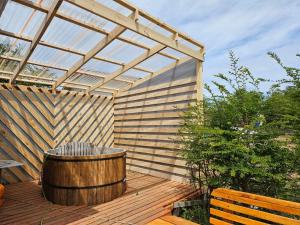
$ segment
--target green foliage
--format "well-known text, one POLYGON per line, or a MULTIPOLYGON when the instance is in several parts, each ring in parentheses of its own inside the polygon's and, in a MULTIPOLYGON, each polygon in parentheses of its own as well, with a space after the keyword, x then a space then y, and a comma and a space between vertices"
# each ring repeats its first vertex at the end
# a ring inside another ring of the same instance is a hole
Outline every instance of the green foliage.
MULTIPOLYGON (((214 87, 218 90, 218 95, 210 86, 206 85, 206 89, 210 94, 210 98, 207 98, 202 102, 190 107, 189 111, 184 116, 184 123, 180 131, 183 145, 182 155, 186 160, 191 173, 191 181, 207 191, 207 197, 215 187, 223 187, 270 196, 293 196, 299 188, 297 181, 299 170, 299 104, 299 69, 284 67, 287 74, 287 79, 278 81, 272 88, 268 95, 263 94, 259 88, 260 83, 266 80, 252 76, 248 68, 238 65, 239 59, 230 51, 230 70, 227 75, 223 74, 215 75, 214 87), (290 84, 285 90, 278 89, 281 84, 290 84)), ((279 58, 272 54, 278 63, 282 63, 279 58)))
POLYGON ((185 218, 186 219, 191 220, 203 225, 205 224, 209 224, 209 219, 206 208, 203 208, 203 206, 192 206, 194 207, 187 208, 183 208, 183 213, 182 211, 181 217, 185 218))

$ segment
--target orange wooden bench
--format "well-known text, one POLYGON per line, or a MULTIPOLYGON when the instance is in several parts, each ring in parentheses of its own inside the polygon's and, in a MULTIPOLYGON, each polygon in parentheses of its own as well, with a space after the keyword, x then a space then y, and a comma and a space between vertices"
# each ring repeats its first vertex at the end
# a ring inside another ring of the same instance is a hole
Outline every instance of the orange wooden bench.
POLYGON ((216 225, 226 225, 231 224, 235 222, 242 224, 256 224, 260 225, 273 223, 274 224, 300 225, 300 203, 293 202, 279 199, 272 198, 264 196, 253 194, 222 188, 217 188, 212 193, 210 213, 210 223, 216 225), (289 218, 288 215, 292 217, 294 218, 289 218))

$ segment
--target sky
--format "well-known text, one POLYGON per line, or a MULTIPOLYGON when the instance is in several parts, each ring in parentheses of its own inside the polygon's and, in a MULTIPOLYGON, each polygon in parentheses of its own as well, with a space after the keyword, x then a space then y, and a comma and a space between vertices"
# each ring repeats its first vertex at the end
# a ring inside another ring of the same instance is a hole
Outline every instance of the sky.
MULTIPOLYGON (((279 55, 285 65, 294 66, 300 66, 300 58, 295 55, 300 52, 300 0, 208 0, 204 1, 196 0, 129 0, 134 4, 172 26, 205 44, 206 50, 204 69, 204 82, 208 83, 213 79, 213 75, 219 73, 226 73, 229 68, 228 52, 232 49, 240 59, 240 63, 248 67, 255 76, 276 80, 284 77, 284 71, 266 53, 272 51, 279 55)), ((266 92, 270 84, 263 84, 262 89, 266 92)))

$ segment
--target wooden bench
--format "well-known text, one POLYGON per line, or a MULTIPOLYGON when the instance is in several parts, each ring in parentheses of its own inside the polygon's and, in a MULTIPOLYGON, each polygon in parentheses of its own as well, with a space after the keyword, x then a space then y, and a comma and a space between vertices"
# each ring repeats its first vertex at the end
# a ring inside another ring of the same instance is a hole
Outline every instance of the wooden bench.
POLYGON ((292 202, 284 200, 272 198, 264 196, 253 194, 222 188, 217 188, 212 193, 210 213, 210 223, 216 225, 226 225, 231 224, 235 222, 242 224, 250 224, 257 225, 270 224, 270 223, 274 224, 300 225, 300 203, 292 202), (294 218, 287 217, 288 215, 294 218))

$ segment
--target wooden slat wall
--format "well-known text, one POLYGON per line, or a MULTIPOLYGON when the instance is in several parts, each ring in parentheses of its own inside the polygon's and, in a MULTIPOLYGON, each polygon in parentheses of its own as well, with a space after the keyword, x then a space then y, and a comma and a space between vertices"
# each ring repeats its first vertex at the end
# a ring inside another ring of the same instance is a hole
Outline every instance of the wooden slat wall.
POLYGON ((181 116, 183 112, 187 110, 189 104, 195 102, 196 98, 196 68, 194 60, 188 62, 154 78, 137 87, 118 94, 115 99, 115 146, 123 148, 127 150, 127 167, 132 170, 179 181, 186 181, 186 177, 187 173, 184 160, 177 154, 180 147, 178 133, 178 129, 182 121, 181 116))
POLYGON ((5 85, 0 85, 0 159, 12 159, 24 163, 24 167, 18 167, 4 170, 3 177, 6 182, 11 183, 39 178, 43 157, 43 152, 66 142, 75 141, 90 142, 102 146, 112 146, 114 138, 113 130, 114 122, 112 97, 86 95, 73 92, 63 91, 51 94, 48 90, 39 88, 22 86, 12 87, 5 85))

